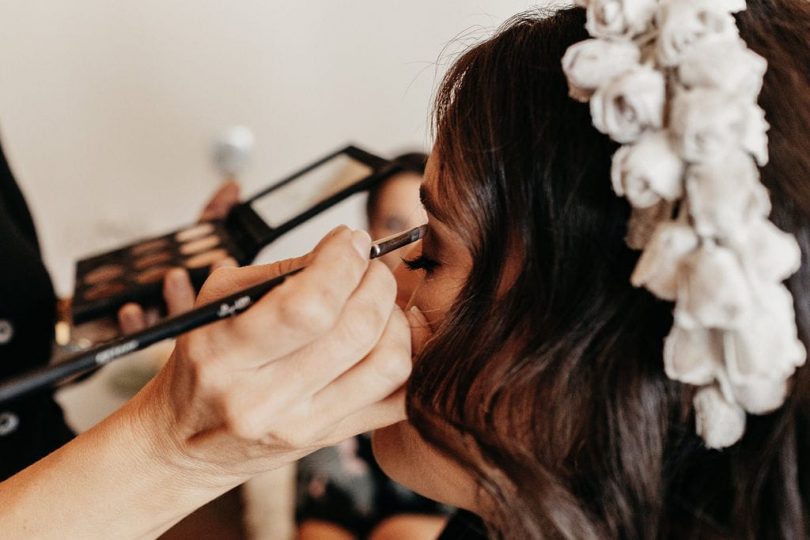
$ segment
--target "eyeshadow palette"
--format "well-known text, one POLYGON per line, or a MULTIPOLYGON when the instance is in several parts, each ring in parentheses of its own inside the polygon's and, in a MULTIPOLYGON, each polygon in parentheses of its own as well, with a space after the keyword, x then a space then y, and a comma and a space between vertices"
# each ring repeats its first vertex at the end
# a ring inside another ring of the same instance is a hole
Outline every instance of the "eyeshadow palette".
POLYGON ((74 324, 114 315, 121 306, 129 302, 136 302, 144 306, 162 306, 162 284, 164 276, 171 268, 180 267, 187 269, 196 288, 200 287, 216 263, 230 256, 242 265, 252 262, 261 250, 280 236, 352 195, 367 190, 378 182, 399 171, 399 167, 377 156, 352 145, 326 156, 267 188, 232 209, 225 219, 197 223, 160 236, 144 239, 126 246, 80 260, 77 264, 72 311, 74 324))

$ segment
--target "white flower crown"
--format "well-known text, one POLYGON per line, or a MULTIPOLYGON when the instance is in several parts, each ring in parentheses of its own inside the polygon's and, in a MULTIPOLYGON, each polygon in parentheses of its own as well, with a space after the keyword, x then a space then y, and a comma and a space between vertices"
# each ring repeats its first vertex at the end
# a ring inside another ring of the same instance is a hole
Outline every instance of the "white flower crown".
POLYGON ((749 49, 739 35, 732 13, 745 10, 745 0, 574 0, 588 11, 586 27, 592 38, 569 47, 562 61, 573 99, 589 101, 594 127, 623 145, 614 156, 611 174, 614 192, 627 198, 633 208, 627 238, 629 246, 643 251, 630 280, 636 286, 644 286, 660 298, 675 302, 674 325, 664 344, 664 369, 669 378, 699 387, 694 399, 696 430, 711 449, 734 445, 745 432, 746 412, 763 415, 780 407, 786 398, 789 378, 805 360, 806 350, 798 338, 792 296, 782 282, 799 268, 801 255, 796 239, 767 220, 771 208, 768 192, 760 182, 758 166, 767 164, 767 122, 757 100, 768 63, 749 49))

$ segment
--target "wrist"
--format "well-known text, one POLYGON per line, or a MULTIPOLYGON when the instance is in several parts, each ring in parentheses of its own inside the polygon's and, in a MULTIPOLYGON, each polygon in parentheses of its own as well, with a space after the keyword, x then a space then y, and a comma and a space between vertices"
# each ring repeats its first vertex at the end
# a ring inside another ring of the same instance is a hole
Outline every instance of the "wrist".
POLYGON ((178 401, 189 397, 173 395, 171 371, 175 366, 171 362, 122 409, 120 421, 125 424, 121 431, 128 433, 132 444, 133 458, 153 470, 155 474, 163 477, 174 494, 197 499, 205 498, 212 499, 246 480, 234 474, 214 460, 208 459, 198 440, 207 436, 199 431, 184 415, 185 408, 178 401))

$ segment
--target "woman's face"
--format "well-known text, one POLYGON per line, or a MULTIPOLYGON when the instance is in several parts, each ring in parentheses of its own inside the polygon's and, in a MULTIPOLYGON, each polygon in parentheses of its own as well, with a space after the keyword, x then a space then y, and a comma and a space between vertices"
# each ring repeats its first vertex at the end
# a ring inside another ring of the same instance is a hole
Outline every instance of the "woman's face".
MULTIPOLYGON (((428 232, 423 240, 405 256, 406 262, 394 271, 401 290, 413 291, 409 298, 400 297, 399 302, 406 310, 415 305, 426 317, 426 329, 414 332, 414 353, 418 352, 446 315, 469 275, 472 265, 472 258, 458 235, 445 224, 436 219, 431 208, 445 208, 454 201, 437 200, 435 155, 430 156, 421 190, 421 196, 428 218, 428 232)), ((458 465, 428 445, 408 422, 401 423, 376 431, 373 439, 375 456, 386 473, 397 481, 426 496, 452 505, 476 511, 476 484, 472 477, 458 465)))

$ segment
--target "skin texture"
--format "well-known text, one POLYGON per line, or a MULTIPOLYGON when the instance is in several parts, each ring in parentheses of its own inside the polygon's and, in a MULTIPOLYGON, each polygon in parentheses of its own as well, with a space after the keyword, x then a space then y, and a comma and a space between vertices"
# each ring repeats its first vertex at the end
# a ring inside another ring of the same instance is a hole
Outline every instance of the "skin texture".
POLYGON ((411 322, 395 304, 396 283, 384 264, 367 260, 371 241, 366 233, 342 227, 332 232, 307 256, 270 265, 215 270, 202 289, 197 303, 206 303, 304 264, 308 267, 260 300, 242 315, 201 328, 179 338, 169 363, 141 392, 109 418, 44 459, 0 484, 0 517, 4 538, 136 538, 157 536, 193 510, 258 473, 289 463, 319 448, 404 419, 404 384, 411 370, 411 322))
MULTIPOLYGON (((436 500, 473 511, 480 511, 475 481, 462 468, 427 444, 413 427, 406 421, 376 431, 373 438, 374 454, 386 474, 418 493, 436 500)), ((421 315, 412 331, 413 349, 416 356, 447 314, 472 267, 472 258, 457 234, 428 212, 429 233, 404 259, 411 260, 423 253, 439 265, 430 272, 424 270, 412 271, 402 266, 395 271, 398 283, 405 282, 411 285, 416 274, 416 286, 405 308, 412 316, 421 315)), ((423 188, 430 197, 435 192, 436 172, 435 158, 432 154, 427 166, 423 188)), ((440 201, 433 197, 434 204, 450 204, 450 201, 440 201)))

